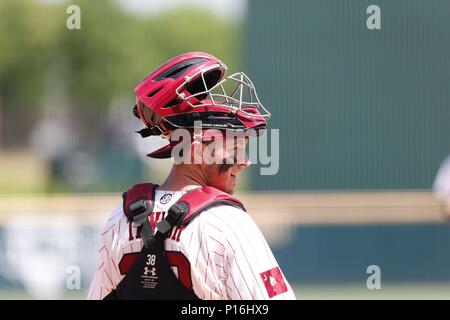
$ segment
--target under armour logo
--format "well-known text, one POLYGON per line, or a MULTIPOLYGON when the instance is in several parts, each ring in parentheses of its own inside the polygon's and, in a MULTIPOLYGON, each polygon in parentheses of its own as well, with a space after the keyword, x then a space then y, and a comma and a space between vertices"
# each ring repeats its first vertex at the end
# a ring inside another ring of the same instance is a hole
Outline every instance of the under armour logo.
POLYGON ((149 272, 153 278, 154 277, 156 276, 156 269, 155 267, 149 268, 150 267, 145 267, 144 270, 144 275, 147 276, 148 276, 149 272))

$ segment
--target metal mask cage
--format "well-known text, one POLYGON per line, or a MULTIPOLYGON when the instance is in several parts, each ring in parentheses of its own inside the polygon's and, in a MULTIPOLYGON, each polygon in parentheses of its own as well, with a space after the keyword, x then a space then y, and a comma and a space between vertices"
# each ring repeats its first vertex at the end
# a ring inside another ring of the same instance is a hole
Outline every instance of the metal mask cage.
POLYGON ((271 114, 262 104, 259 99, 254 85, 248 76, 241 72, 235 73, 221 80, 210 87, 208 87, 210 75, 218 66, 212 66, 202 70, 190 77, 186 77, 184 82, 176 89, 176 93, 179 99, 187 102, 193 109, 203 106, 218 106, 230 109, 232 113, 240 112, 250 117, 263 118, 270 118, 271 114), (199 102, 205 99, 209 100, 207 103, 195 104, 190 103, 190 99, 195 97, 199 102), (256 114, 250 111, 256 107, 260 114, 256 114), (187 97, 183 91, 190 93, 187 97), (191 87, 195 87, 195 90, 189 90, 191 87))

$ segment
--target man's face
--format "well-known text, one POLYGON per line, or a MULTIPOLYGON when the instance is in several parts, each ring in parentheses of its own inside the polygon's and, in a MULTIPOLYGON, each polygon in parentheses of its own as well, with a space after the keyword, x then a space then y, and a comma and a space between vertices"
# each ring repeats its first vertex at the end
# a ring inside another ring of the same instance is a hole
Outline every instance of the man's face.
MULTIPOLYGON (((224 163, 202 164, 205 175, 208 180, 208 185, 223 191, 231 195, 236 191, 237 184, 239 179, 239 175, 243 169, 247 168, 250 164, 246 154, 246 147, 247 143, 246 139, 237 139, 237 141, 224 140, 223 143, 216 144, 212 153, 216 159, 222 159, 224 163)), ((207 149, 209 146, 205 146, 207 149)))

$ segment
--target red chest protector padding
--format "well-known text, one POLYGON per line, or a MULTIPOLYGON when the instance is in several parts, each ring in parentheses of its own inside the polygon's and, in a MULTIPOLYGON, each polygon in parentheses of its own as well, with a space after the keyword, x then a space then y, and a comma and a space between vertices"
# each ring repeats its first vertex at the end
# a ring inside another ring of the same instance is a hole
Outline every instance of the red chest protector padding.
POLYGON ((154 232, 148 219, 154 207, 155 193, 158 186, 148 183, 136 185, 123 194, 123 206, 124 212, 128 219, 138 225, 142 225, 141 237, 144 243, 143 249, 123 279, 117 286, 105 299, 198 299, 191 288, 184 287, 174 274, 165 256, 164 241, 173 227, 186 225, 199 214, 210 207, 220 204, 229 205, 245 210, 241 202, 237 199, 224 192, 212 187, 204 187, 192 190, 183 195, 175 204, 170 207, 165 218, 156 225, 158 231, 154 232), (142 271, 148 269, 147 255, 153 255, 157 257, 154 267, 154 274, 158 274, 157 279, 143 281, 142 271))
MULTIPOLYGON (((178 225, 187 225, 196 215, 212 206, 219 204, 224 204, 234 206, 244 210, 246 210, 240 200, 218 189, 209 186, 191 190, 182 196, 169 210, 170 211, 174 206, 183 211, 178 222, 178 225)), ((154 199, 156 190, 158 186, 150 183, 142 183, 134 186, 123 194, 123 209, 126 216, 130 219, 134 219, 141 214, 148 210, 152 211, 154 206, 154 199)))

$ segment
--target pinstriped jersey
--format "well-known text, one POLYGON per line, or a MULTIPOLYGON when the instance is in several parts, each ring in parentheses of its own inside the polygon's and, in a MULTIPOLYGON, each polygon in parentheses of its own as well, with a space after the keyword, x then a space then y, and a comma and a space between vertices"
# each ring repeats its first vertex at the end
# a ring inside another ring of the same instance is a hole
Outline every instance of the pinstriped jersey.
MULTIPOLYGON (((230 300, 249 299, 295 299, 295 295, 277 263, 263 235, 248 213, 235 207, 224 205, 217 205, 204 211, 186 226, 174 228, 165 242, 166 257, 176 276, 187 288, 191 288, 200 299, 230 300)), ((128 221, 121 206, 113 211, 101 234, 97 265, 87 299, 102 299, 112 291, 122 280, 143 247, 143 242, 140 236, 140 227, 128 221)), ((165 218, 167 210, 184 194, 180 192, 157 190, 155 196, 155 207, 149 218, 154 230, 158 222, 165 218)))

